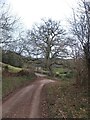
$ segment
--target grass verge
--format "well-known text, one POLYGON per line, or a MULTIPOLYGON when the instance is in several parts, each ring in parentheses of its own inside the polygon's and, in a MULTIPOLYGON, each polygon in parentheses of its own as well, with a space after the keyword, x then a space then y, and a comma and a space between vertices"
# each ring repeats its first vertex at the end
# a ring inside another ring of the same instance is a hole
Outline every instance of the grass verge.
POLYGON ((28 76, 7 76, 9 77, 3 76, 2 81, 2 96, 3 98, 8 95, 8 94, 12 92, 18 88, 21 88, 19 87, 24 86, 28 84, 35 79, 35 76, 31 74, 31 75, 27 77, 28 76))
POLYGON ((26 69, 24 69, 20 68, 5 64, 1 63, 3 64, 2 67, 3 65, 2 78, 2 97, 4 98, 11 93, 17 89, 24 86, 29 84, 31 82, 36 79, 36 77, 34 73, 34 71, 26 69))
POLYGON ((78 87, 75 85, 73 80, 69 80, 71 81, 60 81, 55 84, 50 84, 46 85, 43 89, 42 100, 42 107, 41 105, 42 111, 42 117, 55 118, 88 118, 88 90, 86 88, 82 87, 78 87))

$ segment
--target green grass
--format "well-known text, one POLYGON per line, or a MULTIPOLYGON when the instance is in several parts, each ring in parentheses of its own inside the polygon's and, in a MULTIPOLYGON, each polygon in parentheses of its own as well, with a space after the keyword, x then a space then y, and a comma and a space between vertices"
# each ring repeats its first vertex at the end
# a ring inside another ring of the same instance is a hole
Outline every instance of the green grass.
POLYGON ((19 88, 28 84, 32 81, 35 80, 36 76, 35 76, 34 72, 31 71, 31 72, 28 70, 12 66, 7 64, 1 63, 0 62, 0 66, 2 64, 3 71, 2 80, 2 97, 5 97, 6 96, 10 93, 19 88), (8 67, 7 71, 5 70, 5 66, 7 69, 7 65, 8 67), (19 72, 22 71, 22 73, 19 72))
POLYGON ((10 65, 8 65, 9 69, 9 73, 10 72, 16 73, 22 70, 22 68, 15 67, 10 65))
POLYGON ((55 68, 54 67, 53 72, 55 76, 62 79, 63 80, 73 78, 73 73, 70 69, 64 68, 55 68))
POLYGON ((68 71, 68 69, 64 68, 54 68, 53 71, 54 73, 59 72, 59 73, 63 73, 68 71))
MULTIPOLYGON (((71 81, 61 81, 55 84, 50 84, 45 86, 44 89, 45 95, 43 97, 45 96, 45 98, 42 102, 42 105, 46 104, 47 108, 47 115, 46 115, 47 117, 56 118, 63 118, 61 117, 70 118, 88 118, 88 91, 87 89, 83 87, 78 87, 74 85, 75 81, 73 80, 69 80, 71 81)), ((44 110, 45 112, 45 107, 43 107, 43 112, 44 110)), ((44 112, 43 113, 44 116, 44 112)))
POLYGON ((2 81, 2 97, 4 97, 10 93, 11 92, 20 87, 28 84, 33 80, 35 79, 35 76, 31 74, 30 76, 17 76, 15 77, 11 76, 5 77, 7 76, 3 76, 2 81))
POLYGON ((12 65, 2 63, 2 68, 5 69, 5 67, 8 67, 8 71, 14 73, 16 73, 22 70, 22 68, 11 66, 12 65))

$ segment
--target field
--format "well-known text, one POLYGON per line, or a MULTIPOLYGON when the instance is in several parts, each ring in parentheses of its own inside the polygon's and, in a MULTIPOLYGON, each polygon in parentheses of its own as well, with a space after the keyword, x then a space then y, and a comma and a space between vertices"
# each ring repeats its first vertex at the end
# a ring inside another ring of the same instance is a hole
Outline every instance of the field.
POLYGON ((73 71, 67 68, 62 68, 64 67, 60 68, 55 68, 53 69, 53 73, 56 77, 60 79, 65 80, 72 78, 73 78, 74 74, 73 71))
POLYGON ((8 64, 0 63, 1 66, 2 64, 2 69, 5 69, 3 68, 8 67, 8 71, 14 73, 16 73, 22 70, 22 68, 12 66, 8 64))
POLYGON ((41 106, 43 110, 42 111, 42 115, 43 117, 58 118, 88 118, 88 92, 87 88, 83 87, 76 86, 75 81, 73 80, 63 80, 65 81, 60 80, 55 83, 57 84, 51 84, 50 86, 50 84, 44 87, 43 92, 44 94, 42 96, 43 100, 42 101, 42 106, 41 106), (47 111, 46 113, 44 112, 47 111))
POLYGON ((30 72, 27 72, 29 71, 21 68, 20 68, 9 65, 8 66, 8 71, 4 70, 7 65, 5 64, 3 64, 2 80, 2 96, 3 98, 9 94, 10 93, 14 91, 19 88, 28 84, 36 78, 34 77, 36 77, 34 73, 30 72))

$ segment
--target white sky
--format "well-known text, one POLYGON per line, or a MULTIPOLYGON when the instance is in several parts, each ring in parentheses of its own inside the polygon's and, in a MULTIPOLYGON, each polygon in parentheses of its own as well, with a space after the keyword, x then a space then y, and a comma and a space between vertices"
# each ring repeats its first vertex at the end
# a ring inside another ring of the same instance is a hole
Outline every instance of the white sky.
MULTIPOLYGON (((72 12, 71 8, 75 7, 76 3, 76 1, 79 1, 77 0, 7 0, 10 4, 12 11, 21 18, 24 24, 27 28, 29 28, 35 23, 40 22, 41 18, 51 18, 55 20, 60 20, 64 21, 66 18, 70 17, 72 12)), ((62 23, 65 24, 65 22, 62 23)))

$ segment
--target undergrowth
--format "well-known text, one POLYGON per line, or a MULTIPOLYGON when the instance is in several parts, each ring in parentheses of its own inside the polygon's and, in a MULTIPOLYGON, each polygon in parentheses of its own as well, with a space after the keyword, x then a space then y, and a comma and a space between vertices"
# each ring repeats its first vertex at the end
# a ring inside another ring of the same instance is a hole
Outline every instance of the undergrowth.
POLYGON ((44 93, 46 93, 42 96, 44 97, 42 101, 42 111, 43 111, 42 115, 43 117, 56 118, 88 118, 88 94, 87 90, 88 91, 86 87, 82 87, 76 86, 74 81, 72 80, 68 81, 60 81, 55 84, 50 84, 45 86, 43 90, 44 93), (47 113, 44 112, 47 110, 47 113))

